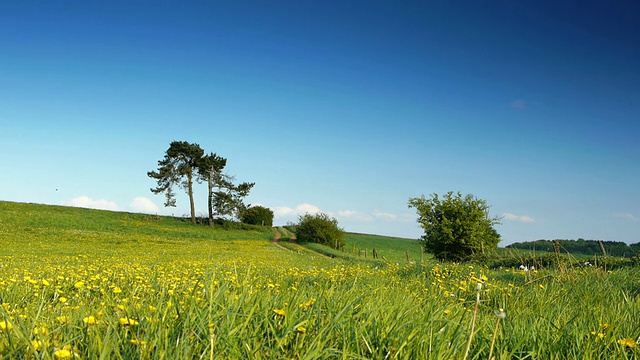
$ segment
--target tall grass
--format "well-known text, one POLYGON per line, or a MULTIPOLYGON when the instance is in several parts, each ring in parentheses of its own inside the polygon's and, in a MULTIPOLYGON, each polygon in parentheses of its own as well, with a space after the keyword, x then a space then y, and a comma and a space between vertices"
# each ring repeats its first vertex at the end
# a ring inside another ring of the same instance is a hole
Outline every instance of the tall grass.
POLYGON ((636 342, 640 334, 640 271, 634 267, 611 271, 592 267, 529 271, 510 269, 491 270, 478 265, 437 263, 429 259, 424 265, 368 264, 284 250, 271 244, 262 231, 228 232, 185 225, 185 235, 173 236, 184 225, 169 219, 148 221, 133 215, 70 209, 71 213, 83 215, 74 226, 45 221, 50 208, 32 209, 32 217, 41 219, 26 226, 19 217, 1 215, 0 234, 0 354, 1 358, 206 359, 423 359, 462 358, 470 343, 468 359, 486 359, 490 353, 498 359, 632 359, 640 356, 636 342), (101 232, 94 213, 117 229, 101 232), (502 308, 507 316, 497 325, 496 311, 502 308), (115 231, 119 242, 109 241, 111 231, 115 231), (10 228, 6 219, 22 230, 10 228), (475 314, 474 334, 470 329, 475 314), (144 230, 136 231, 135 222, 144 230))

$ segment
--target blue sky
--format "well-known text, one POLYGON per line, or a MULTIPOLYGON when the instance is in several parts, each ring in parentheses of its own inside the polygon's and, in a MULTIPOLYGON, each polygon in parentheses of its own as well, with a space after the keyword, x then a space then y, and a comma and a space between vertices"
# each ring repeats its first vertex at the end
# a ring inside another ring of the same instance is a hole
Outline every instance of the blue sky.
MULTIPOLYGON (((178 215, 188 214, 188 198, 178 192, 178 208, 162 208, 163 198, 148 191, 155 184, 145 173, 156 168, 171 140, 189 141, 229 159, 227 170, 239 180, 257 183, 247 201, 274 209, 277 225, 296 220, 298 213, 321 210, 333 216, 349 231, 417 238, 422 234, 408 198, 456 190, 488 200, 492 215, 504 217, 498 228, 503 244, 545 238, 580 238, 640 242, 640 42, 640 6, 637 2, 473 1, 398 2, 350 1, 323 2, 45 1, 3 1, 0 5, 0 153, 0 200, 71 205, 178 215)), ((206 214, 206 185, 196 187, 197 211, 206 214)))

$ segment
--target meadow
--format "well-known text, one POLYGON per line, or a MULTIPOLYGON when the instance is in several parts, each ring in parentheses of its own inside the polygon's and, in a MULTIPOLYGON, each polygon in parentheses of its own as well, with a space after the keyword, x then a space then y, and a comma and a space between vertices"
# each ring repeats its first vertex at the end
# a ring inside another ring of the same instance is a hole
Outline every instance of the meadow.
POLYGON ((493 270, 478 264, 439 263, 425 257, 425 262, 403 259, 408 241, 354 234, 345 237, 349 246, 365 248, 371 242, 394 261, 360 259, 356 256, 328 257, 292 246, 277 246, 271 243, 275 229, 258 227, 232 228, 196 226, 175 218, 40 205, 0 202, 0 359, 491 359, 634 359, 640 357, 640 270, 631 266, 613 271, 585 265, 554 269, 521 270, 516 267, 493 270))

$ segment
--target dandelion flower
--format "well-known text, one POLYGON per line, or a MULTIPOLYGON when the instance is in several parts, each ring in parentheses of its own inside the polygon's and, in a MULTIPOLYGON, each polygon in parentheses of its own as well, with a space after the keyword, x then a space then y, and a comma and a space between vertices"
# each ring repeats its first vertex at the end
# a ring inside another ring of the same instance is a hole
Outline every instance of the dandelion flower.
POLYGON ((444 315, 449 315, 451 312, 451 310, 447 309, 443 311, 444 315))
POLYGON ((300 333, 302 333, 302 334, 306 333, 306 328, 302 326, 298 326, 296 330, 300 333))
POLYGON ((64 315, 56 317, 56 320, 61 323, 64 324, 66 323, 68 319, 67 316, 64 315))
POLYGON ((42 349, 43 345, 42 341, 38 340, 34 340, 30 342, 32 343, 31 344, 36 351, 40 351, 42 349))
POLYGON ((273 312, 277 315, 281 316, 285 316, 286 314, 285 310, 283 309, 273 309, 273 312))
POLYGON ((72 357, 74 355, 73 354, 69 349, 65 348, 57 350, 56 350, 53 355, 56 360, 61 359, 68 359, 72 357))
POLYGON ((636 343, 634 339, 630 338, 624 338, 619 340, 618 339, 618 344, 628 348, 634 348, 636 345, 636 343))
POLYGON ((137 320, 126 317, 122 317, 124 318, 120 318, 119 321, 120 325, 125 326, 135 326, 139 325, 139 322, 137 320))
POLYGON ((11 330, 13 329, 13 328, 12 324, 5 320, 1 321, 0 322, 0 332, 11 330))
POLYGON ((138 345, 143 346, 147 344, 147 342, 143 340, 135 339, 131 339, 130 342, 135 345, 138 345))
POLYGON ((97 322, 96 318, 92 315, 91 316, 85 317, 83 318, 83 322, 87 325, 95 325, 97 322))

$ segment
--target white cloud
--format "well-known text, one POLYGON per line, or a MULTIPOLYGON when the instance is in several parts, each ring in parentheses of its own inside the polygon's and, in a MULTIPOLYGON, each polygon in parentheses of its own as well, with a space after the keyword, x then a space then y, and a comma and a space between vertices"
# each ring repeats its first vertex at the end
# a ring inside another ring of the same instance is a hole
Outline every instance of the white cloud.
POLYGON ((640 222, 640 218, 633 215, 629 213, 617 213, 613 215, 615 216, 614 217, 620 218, 631 222, 640 222))
POLYGON ((517 215, 509 213, 504 213, 502 217, 506 220, 524 222, 530 223, 535 221, 532 217, 525 215, 517 215))
POLYGON ((86 208, 106 210, 116 211, 120 210, 117 204, 113 202, 106 200, 102 199, 98 200, 94 200, 87 196, 82 196, 75 198, 68 202, 63 204, 69 206, 86 208))
POLYGON ((385 213, 377 211, 374 211, 373 214, 374 217, 378 219, 384 220, 393 221, 398 219, 398 216, 394 214, 389 213, 385 213))
POLYGON ((339 217, 346 219, 350 219, 362 221, 371 221, 372 217, 366 214, 355 211, 347 210, 341 210, 337 213, 339 217))
POLYGON ((297 214, 305 214, 303 213, 316 214, 322 211, 319 208, 315 206, 310 204, 305 203, 297 206, 295 210, 297 214))
POLYGON ((152 214, 158 214, 159 210, 158 206, 149 199, 148 198, 139 196, 134 199, 129 205, 132 210, 136 212, 152 214))
POLYGON ((306 203, 297 205, 295 208, 285 207, 275 207, 272 209, 274 213, 274 218, 278 219, 281 218, 285 218, 297 215, 301 215, 307 213, 312 214, 316 214, 322 211, 317 206, 306 203))

